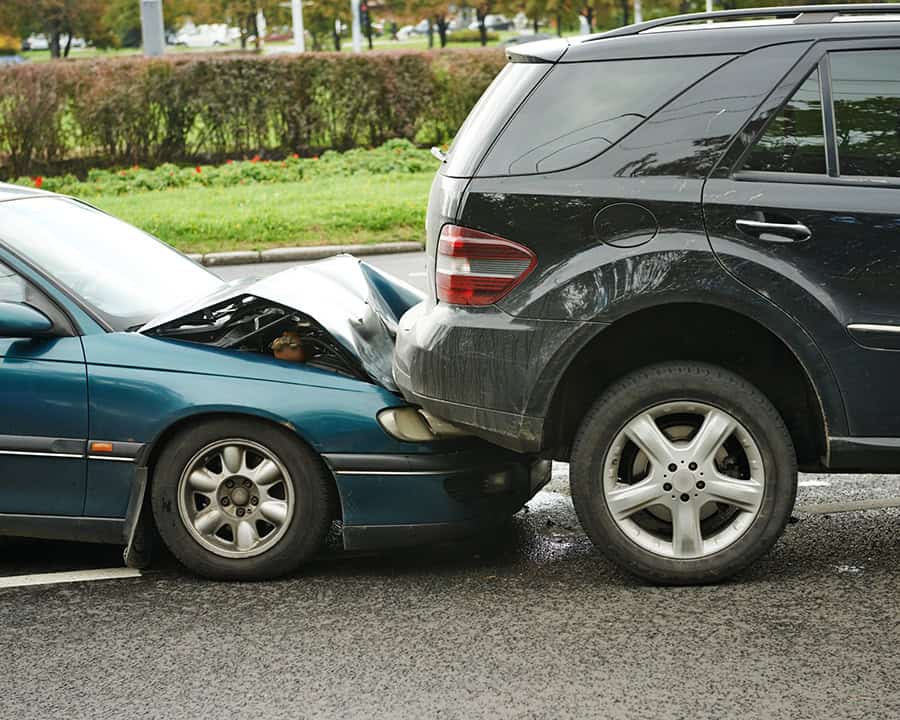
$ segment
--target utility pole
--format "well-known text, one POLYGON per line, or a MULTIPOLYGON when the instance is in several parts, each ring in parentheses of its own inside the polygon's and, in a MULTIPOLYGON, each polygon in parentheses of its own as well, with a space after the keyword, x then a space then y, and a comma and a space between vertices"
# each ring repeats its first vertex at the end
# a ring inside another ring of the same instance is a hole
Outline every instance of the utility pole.
POLYGON ((643 22, 642 13, 642 4, 641 0, 634 0, 634 8, 633 12, 635 24, 643 22))
POLYGON ((301 53, 305 51, 305 36, 302 6, 302 0, 291 0, 292 20, 294 40, 294 52, 301 53))
POLYGON ((362 43, 360 17, 360 0, 351 0, 351 15, 352 21, 351 25, 352 33, 352 49, 354 53, 360 53, 362 43))
POLYGON ((713 12, 713 1, 711 0, 706 0, 706 12, 713 12))
POLYGON ((163 55, 165 51, 165 35, 162 4, 162 0, 140 0, 140 7, 143 55, 150 57, 158 57, 163 55))

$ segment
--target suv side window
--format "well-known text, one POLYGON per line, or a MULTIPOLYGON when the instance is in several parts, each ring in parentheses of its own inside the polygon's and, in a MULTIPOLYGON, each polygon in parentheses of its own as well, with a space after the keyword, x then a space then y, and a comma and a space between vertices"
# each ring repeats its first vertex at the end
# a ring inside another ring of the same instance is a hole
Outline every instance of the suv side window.
POLYGON ((569 168, 600 155, 674 98, 733 57, 720 55, 654 59, 616 60, 557 64, 542 80, 513 116, 479 169, 479 176, 497 176, 551 172, 569 168))
POLYGON ((847 51, 835 52, 830 55, 833 98, 840 174, 848 176, 900 177, 900 50, 874 50, 870 51, 847 51))
POLYGON ((768 126, 748 155, 742 170, 789 173, 826 174, 826 161, 824 127, 819 73, 817 68, 807 78, 768 126))

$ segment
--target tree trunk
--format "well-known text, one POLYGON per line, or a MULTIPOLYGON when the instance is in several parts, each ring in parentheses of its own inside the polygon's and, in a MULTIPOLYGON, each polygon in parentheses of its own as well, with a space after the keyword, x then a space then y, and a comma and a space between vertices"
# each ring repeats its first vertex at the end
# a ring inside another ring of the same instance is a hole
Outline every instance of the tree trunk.
POLYGON ((593 34, 594 28, 594 12, 592 6, 587 6, 585 14, 588 25, 589 32, 593 34))
POLYGON ((536 15, 533 21, 533 26, 534 32, 536 35, 539 31, 539 19, 536 15))
POLYGON ((369 51, 373 49, 373 36, 371 16, 371 11, 367 10, 365 14, 365 32, 367 37, 368 47, 369 51))
POLYGON ((334 50, 340 53, 341 47, 341 38, 338 29, 340 20, 336 18, 333 25, 333 36, 334 50))
POLYGON ((60 31, 55 30, 49 33, 50 39, 49 46, 51 58, 56 59, 60 58, 61 53, 60 46, 60 31))
POLYGON ((557 12, 555 19, 556 20, 557 34, 560 37, 562 37, 562 21, 560 13, 557 12))
POLYGON ((261 51, 261 40, 257 20, 257 15, 254 11, 250 16, 250 25, 255 39, 254 44, 256 51, 261 51))
POLYGON ((625 26, 629 25, 629 18, 630 4, 631 0, 620 0, 622 11, 623 20, 622 25, 625 26))
POLYGON ((480 43, 483 47, 487 45, 487 30, 485 24, 485 18, 486 14, 480 7, 476 9, 476 14, 480 38, 480 43))
POLYGON ((428 48, 433 50, 434 44, 434 29, 432 20, 429 16, 428 21, 427 29, 428 41, 428 48))
POLYGON ((447 44, 447 36, 448 24, 445 16, 437 16, 437 25, 440 43, 440 48, 445 48, 447 44))

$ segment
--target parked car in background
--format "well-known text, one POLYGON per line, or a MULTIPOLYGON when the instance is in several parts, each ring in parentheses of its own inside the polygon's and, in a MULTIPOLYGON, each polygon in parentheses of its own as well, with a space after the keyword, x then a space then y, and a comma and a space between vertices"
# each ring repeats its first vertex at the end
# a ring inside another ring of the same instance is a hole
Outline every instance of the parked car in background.
POLYGON ((900 255, 897 251, 900 180, 900 5, 832 5, 736 11, 661 19, 579 39, 549 41, 508 48, 509 63, 467 117, 433 183, 427 217, 428 298, 402 318, 393 373, 408 400, 507 448, 570 461, 574 505, 586 530, 600 549, 639 577, 664 584, 721 581, 771 549, 791 515, 800 470, 824 472, 897 472, 900 468, 900 255))
MULTIPOLYGON (((485 28, 489 31, 499 31, 512 29, 513 22, 501 14, 489 14, 485 16, 484 22, 485 28)), ((469 30, 476 30, 480 27, 477 20, 469 24, 469 30)))
POLYGON ((398 316, 422 298, 418 292, 347 255, 266 278, 227 283, 150 236, 76 200, 19 187, 0 184, 0 534, 124 544, 129 564, 144 562, 146 528, 153 524, 172 553, 191 570, 211 578, 267 578, 289 573, 316 552, 336 519, 346 548, 381 548, 444 539, 503 522, 549 480, 549 463, 493 447, 407 404, 396 391, 390 368, 398 316))

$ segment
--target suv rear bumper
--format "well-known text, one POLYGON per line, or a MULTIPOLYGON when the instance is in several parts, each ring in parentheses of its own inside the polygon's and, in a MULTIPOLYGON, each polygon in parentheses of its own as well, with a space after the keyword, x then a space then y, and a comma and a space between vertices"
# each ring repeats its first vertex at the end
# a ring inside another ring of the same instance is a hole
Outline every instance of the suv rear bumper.
POLYGON ((467 309, 441 304, 422 303, 406 313, 399 322, 393 366, 394 379, 407 400, 423 407, 434 415, 465 427, 484 439, 518 452, 535 453, 543 449, 545 416, 558 380, 577 351, 597 330, 590 323, 530 320, 513 317, 494 307, 467 309))
POLYGON ((410 376, 398 370, 395 363, 394 373, 395 381, 407 400, 422 407, 438 417, 473 431, 481 437, 511 450, 524 453, 540 452, 542 445, 544 418, 493 410, 429 397, 415 392, 410 376))

